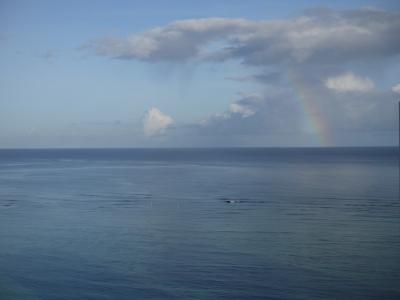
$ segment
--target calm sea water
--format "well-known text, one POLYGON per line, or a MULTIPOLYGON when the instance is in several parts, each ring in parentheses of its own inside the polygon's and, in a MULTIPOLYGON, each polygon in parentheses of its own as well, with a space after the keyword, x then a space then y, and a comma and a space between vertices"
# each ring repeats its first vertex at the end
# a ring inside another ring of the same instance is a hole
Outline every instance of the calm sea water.
POLYGON ((400 299, 400 215, 398 153, 395 148, 348 148, 344 149, 270 149, 58 150, 0 150, 0 299, 344 299, 400 299))

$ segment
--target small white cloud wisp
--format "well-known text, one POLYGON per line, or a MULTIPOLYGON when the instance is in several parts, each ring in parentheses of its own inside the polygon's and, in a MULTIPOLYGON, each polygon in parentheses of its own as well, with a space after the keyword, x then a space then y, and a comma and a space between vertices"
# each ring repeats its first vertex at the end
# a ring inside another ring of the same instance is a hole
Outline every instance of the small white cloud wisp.
POLYGON ((392 87, 392 91, 396 93, 400 94, 400 83, 396 84, 396 85, 392 87))
POLYGON ((324 83, 327 88, 335 91, 336 92, 344 93, 351 92, 366 92, 370 91, 374 88, 374 84, 372 80, 368 78, 363 78, 358 76, 351 72, 347 72, 338 76, 330 77, 326 79, 324 83))
POLYGON ((174 122, 173 118, 165 114, 155 107, 151 107, 146 113, 144 117, 143 124, 143 126, 144 134, 149 137, 158 136, 163 135, 169 126, 171 126, 174 122))
POLYGON ((233 113, 241 115, 242 118, 246 118, 252 116, 255 112, 251 109, 245 106, 241 105, 237 103, 233 103, 231 104, 230 105, 230 112, 233 113))

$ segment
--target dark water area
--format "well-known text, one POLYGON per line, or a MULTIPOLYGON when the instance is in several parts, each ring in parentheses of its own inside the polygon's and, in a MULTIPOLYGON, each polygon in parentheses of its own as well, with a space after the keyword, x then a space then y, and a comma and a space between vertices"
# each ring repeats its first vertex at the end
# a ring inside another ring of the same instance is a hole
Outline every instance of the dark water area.
POLYGON ((400 215, 398 150, 394 148, 322 148, 306 149, 223 148, 217 149, 104 149, 58 150, 0 150, 0 299, 308 299, 400 299, 400 215))

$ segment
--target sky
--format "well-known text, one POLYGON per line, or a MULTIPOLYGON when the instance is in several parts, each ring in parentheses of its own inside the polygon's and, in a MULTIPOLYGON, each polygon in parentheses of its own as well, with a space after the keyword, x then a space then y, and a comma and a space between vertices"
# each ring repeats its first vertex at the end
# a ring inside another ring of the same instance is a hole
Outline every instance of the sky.
POLYGON ((0 0, 0 148, 161 147, 324 147, 347 146, 392 146, 398 143, 398 102, 400 98, 400 1, 310 1, 235 1, 36 1, 0 0))

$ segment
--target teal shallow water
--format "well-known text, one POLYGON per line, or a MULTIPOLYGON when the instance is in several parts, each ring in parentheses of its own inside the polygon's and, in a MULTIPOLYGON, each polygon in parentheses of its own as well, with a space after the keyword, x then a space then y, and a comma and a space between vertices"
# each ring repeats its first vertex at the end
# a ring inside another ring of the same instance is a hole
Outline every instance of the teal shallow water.
POLYGON ((345 149, 225 149, 57 150, 0 150, 0 299, 10 299, 400 299, 400 203, 399 199, 398 154, 394 148, 351 148, 345 149))

